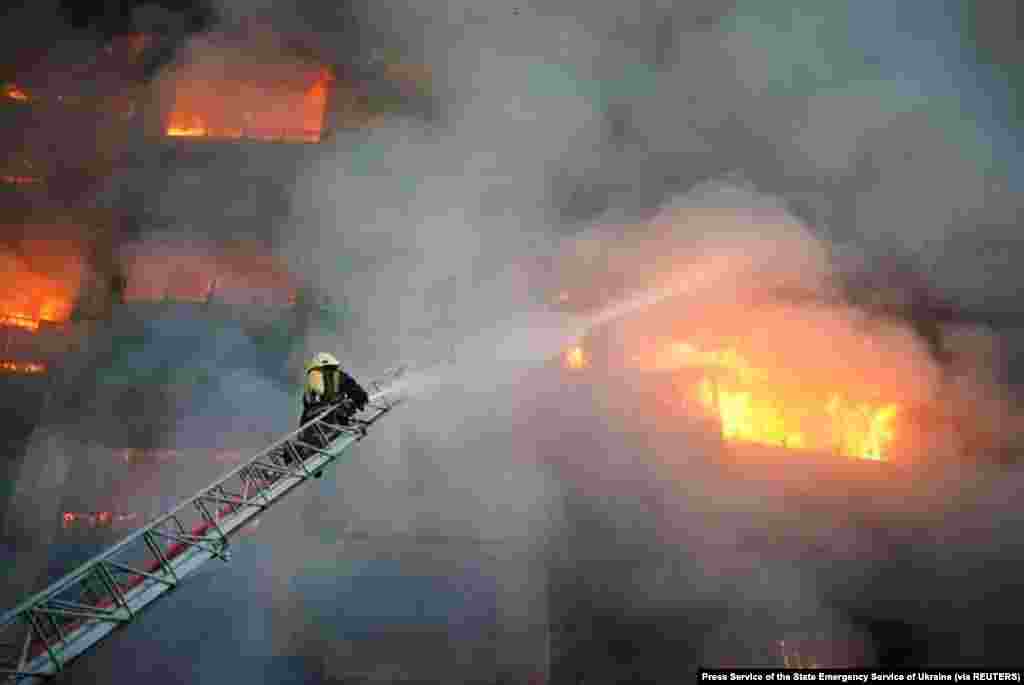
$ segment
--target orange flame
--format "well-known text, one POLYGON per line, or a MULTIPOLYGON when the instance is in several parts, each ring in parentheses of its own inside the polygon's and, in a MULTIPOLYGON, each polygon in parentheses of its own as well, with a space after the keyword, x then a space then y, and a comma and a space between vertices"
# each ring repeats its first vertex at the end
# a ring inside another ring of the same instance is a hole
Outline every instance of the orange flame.
POLYGON ((570 348, 566 351, 564 360, 567 368, 574 369, 581 369, 587 367, 587 358, 582 347, 575 346, 570 348))
POLYGON ((38 331, 40 324, 40 319, 32 318, 16 315, 7 315, 5 316, 0 316, 0 326, 6 326, 18 328, 32 332, 38 331))
POLYGON ((80 286, 83 267, 82 260, 71 244, 60 241, 33 240, 23 242, 17 254, 0 252, 0 325, 20 328, 29 331, 37 331, 41 322, 62 323, 69 318, 80 286))
POLYGON ((308 86, 296 90, 270 83, 229 82, 223 77, 218 79, 202 78, 187 73, 176 83, 174 105, 166 120, 165 133, 170 137, 233 139, 316 143, 321 140, 329 86, 334 77, 328 68, 319 68, 308 86))
POLYGON ((0 360, 0 372, 33 375, 45 373, 47 368, 45 364, 37 362, 19 362, 7 360, 0 360))
POLYGON ((705 374, 696 387, 698 403, 719 418, 723 436, 727 441, 745 442, 796 449, 834 451, 846 456, 874 460, 885 460, 887 449, 895 437, 894 421, 899 411, 899 405, 849 401, 840 393, 790 385, 752 365, 733 348, 705 353, 686 343, 674 343, 667 353, 683 365, 704 368, 705 374))
POLYGON ((21 102, 26 102, 30 100, 29 95, 15 84, 11 83, 5 83, 3 89, 3 93, 7 98, 21 102))

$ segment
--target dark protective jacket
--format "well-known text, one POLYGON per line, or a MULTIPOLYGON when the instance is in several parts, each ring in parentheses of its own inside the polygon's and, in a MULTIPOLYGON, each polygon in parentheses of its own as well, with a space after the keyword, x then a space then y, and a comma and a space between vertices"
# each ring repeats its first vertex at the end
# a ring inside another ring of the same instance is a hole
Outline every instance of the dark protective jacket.
POLYGON ((356 410, 362 410, 369 400, 368 393, 348 374, 336 366, 327 366, 312 369, 307 373, 306 388, 303 397, 304 414, 339 402, 346 398, 352 402, 356 410))

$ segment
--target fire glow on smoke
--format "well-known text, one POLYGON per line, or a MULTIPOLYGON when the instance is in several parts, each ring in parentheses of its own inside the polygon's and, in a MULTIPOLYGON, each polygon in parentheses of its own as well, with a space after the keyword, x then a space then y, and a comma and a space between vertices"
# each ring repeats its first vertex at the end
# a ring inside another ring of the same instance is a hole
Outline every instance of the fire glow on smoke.
POLYGON ((265 83, 252 80, 234 80, 225 75, 215 77, 184 72, 175 84, 174 105, 166 120, 165 133, 170 137, 255 140, 316 143, 321 140, 329 86, 334 77, 328 69, 320 68, 293 75, 290 83, 268 78, 265 83))
POLYGON ((771 371, 753 366, 744 356, 731 347, 705 352, 686 342, 674 342, 661 352, 671 357, 674 366, 700 369, 703 374, 690 399, 719 419, 725 440, 797 449, 833 452, 854 458, 884 460, 895 435, 895 422, 901 408, 895 403, 859 401, 828 385, 827 380, 818 387, 787 380, 788 374, 783 370, 771 371))
POLYGON ((567 368, 574 369, 584 369, 587 365, 587 360, 586 355, 582 347, 575 346, 568 349, 565 354, 565 364, 567 368))

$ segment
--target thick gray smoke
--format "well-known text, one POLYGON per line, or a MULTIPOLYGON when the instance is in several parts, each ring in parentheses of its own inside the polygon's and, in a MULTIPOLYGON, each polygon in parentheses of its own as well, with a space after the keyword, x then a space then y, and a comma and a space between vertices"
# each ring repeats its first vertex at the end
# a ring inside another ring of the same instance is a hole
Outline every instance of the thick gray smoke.
MULTIPOLYGON (((778 15, 756 3, 633 3, 627 17, 598 3, 464 3, 453 0, 427 6, 382 2, 337 13, 322 3, 225 3, 223 24, 266 12, 275 30, 253 42, 254 63, 277 60, 286 36, 298 36, 329 59, 373 71, 389 61, 430 65, 432 90, 425 112, 383 115, 371 129, 341 130, 300 160, 286 152, 248 151, 168 171, 159 160, 109 184, 97 203, 120 202, 145 185, 146 206, 176 233, 237 239, 255 232, 334 303, 340 323, 320 326, 292 346, 291 368, 314 351, 334 351, 362 379, 403 361, 422 369, 414 399, 362 445, 354 461, 262 521, 259 534, 273 546, 273 557, 249 583, 272 599, 274 650, 314 639, 306 615, 312 602, 329 602, 352 561, 338 551, 353 529, 377 535, 428 534, 495 543, 521 565, 501 578, 504 606, 527 605, 509 628, 524 656, 537 647, 542 548, 574 537, 559 525, 562 489, 580 490, 615 534, 583 540, 570 560, 608 602, 637 611, 684 611, 711 600, 729 606, 729 617, 706 632, 697 659, 755 658, 753 645, 773 642, 790 622, 808 621, 831 633, 857 632, 848 614, 832 605, 863 607, 912 587, 886 566, 898 551, 922 567, 937 563, 950 528, 968 529, 986 507, 945 481, 936 495, 882 501, 885 516, 906 516, 936 543, 885 541, 853 525, 810 524, 836 515, 809 513, 781 496, 778 481, 738 483, 709 465, 718 447, 652 413, 639 389, 619 371, 590 397, 558 386, 540 367, 590 328, 622 324, 617 333, 626 344, 644 337, 661 312, 736 326, 746 313, 734 303, 765 284, 807 290, 831 304, 759 314, 767 355, 813 363, 813 370, 855 384, 879 362, 902 401, 934 398, 941 373, 918 335, 904 324, 876 325, 833 296, 829 256, 839 243, 873 258, 909 253, 949 297, 973 306, 1004 300, 1015 292, 1013 224, 1020 202, 999 183, 980 131, 957 119, 956 93, 933 97, 931 80, 905 75, 898 59, 878 62, 847 34, 843 3, 804 3, 778 15), (607 289, 617 295, 579 318, 550 312, 528 265, 552 256, 575 291, 607 289), (951 512, 963 500, 970 511, 945 528, 924 511, 951 512), (788 614, 769 626, 745 615, 753 606, 788 614), (808 337, 776 339, 781 315, 808 337), (569 463, 556 481, 544 462, 569 463), (608 567, 639 559, 627 577, 608 567), (299 581, 330 578, 312 591, 299 581), (777 533, 786 550, 763 542, 777 533)), ((215 419, 170 426, 165 442, 224 431, 233 416, 259 416, 281 431, 294 419, 296 395, 258 369, 230 373, 203 406, 176 407, 193 418, 207 412, 215 419)), ((978 362, 957 394, 987 407, 975 415, 1007 416, 985 334, 945 338, 952 347, 978 362)), ((216 26, 181 50, 180 59, 216 65, 220 43, 216 26)), ((192 360, 199 365, 231 356, 232 333, 215 332, 192 360)), ((974 559, 995 558, 1005 539, 994 535, 974 559)), ((939 582, 921 591, 924 602, 951 589, 939 582)), ((193 479, 180 473, 166 476, 175 488, 193 479)), ((167 23, 152 9, 149 23, 167 23)))
MULTIPOLYGON (((792 18, 736 13, 721 18, 708 7, 633 6, 628 18, 590 6, 437 5, 427 9, 377 3, 360 15, 359 57, 370 61, 397 48, 403 60, 431 65, 436 103, 432 122, 392 115, 371 131, 343 133, 319 150, 317 162, 297 176, 292 197, 293 219, 278 238, 291 263, 344 306, 351 323, 310 335, 302 352, 336 349, 363 375, 399 361, 436 364, 432 390, 407 408, 393 454, 364 450, 361 476, 350 474, 321 506, 320 517, 344 500, 350 517, 391 531, 426 525, 487 537, 542 534, 547 528, 543 477, 508 470, 510 457, 536 447, 507 429, 508 419, 533 396, 526 368, 558 354, 588 323, 543 313, 537 293, 518 265, 577 247, 561 237, 595 221, 626 225, 625 233, 592 231, 597 255, 631 251, 624 263, 594 261, 584 275, 595 282, 649 272, 663 279, 637 278, 640 295, 597 315, 600 322, 656 302, 660 292, 685 292, 706 305, 749 289, 753 274, 825 294, 830 243, 855 243, 871 259, 894 251, 913 254, 949 295, 973 304, 1013 289, 985 262, 953 263, 948 254, 973 224, 1006 221, 1006 194, 997 203, 976 155, 982 144, 949 135, 943 108, 921 108, 920 84, 904 82, 885 70, 857 67, 859 46, 843 44, 837 57, 814 52, 819 37, 835 29, 794 11, 792 18), (754 187, 723 198, 691 185, 727 173, 752 180, 754 187), (827 65, 800 84, 799 45, 827 65), (640 216, 661 205, 660 218, 650 223, 640 216), (989 287, 979 293, 978 272, 988 273, 989 287), (411 503, 404 477, 421 496, 411 503)), ((698 566, 667 584, 665 603, 677 607, 682 596, 717 596, 738 607, 779 602, 828 625, 845 622, 825 606, 831 577, 820 578, 815 569, 737 546, 743 520, 709 529, 691 523, 697 515, 764 514, 756 489, 725 494, 733 486, 696 467, 675 479, 702 483, 717 496, 684 504, 666 494, 670 520, 696 538, 698 566), (729 569, 762 567, 756 579, 736 581, 729 569)), ((922 345, 907 327, 864 336, 902 378, 895 383, 916 401, 934 394, 938 371, 922 345)), ((859 346, 857 312, 841 308, 822 312, 793 311, 794 318, 841 332, 833 358, 816 367, 818 373, 837 372, 836 359, 851 353, 859 360, 846 375, 868 372, 872 351, 859 346)), ((639 579, 626 601, 659 604, 646 582, 639 579)), ((590 457, 613 464, 624 458, 606 445, 590 457)), ((780 528, 796 520, 787 504, 775 504, 780 528)), ((647 458, 669 464, 670 454, 648 447, 647 458)), ((584 449, 563 436, 560 453, 584 449)), ((301 539, 282 558, 306 554, 301 539)), ((557 415, 542 427, 559 434, 557 415)), ((746 640, 772 640, 754 630, 746 640)), ((868 559, 882 554, 868 543, 868 559)), ((836 534, 810 532, 811 540, 836 534)))

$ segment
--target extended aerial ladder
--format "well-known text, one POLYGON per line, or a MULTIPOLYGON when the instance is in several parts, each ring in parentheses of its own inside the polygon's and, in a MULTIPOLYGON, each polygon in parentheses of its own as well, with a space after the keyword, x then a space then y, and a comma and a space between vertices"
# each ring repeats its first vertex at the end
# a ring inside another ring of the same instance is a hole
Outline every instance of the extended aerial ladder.
POLYGON ((175 587, 210 559, 230 560, 229 540, 258 515, 339 458, 347 449, 364 438, 367 429, 402 401, 398 380, 404 371, 401 367, 370 383, 370 404, 349 423, 338 423, 333 407, 326 409, 310 422, 271 445, 192 496, 2 615, 0 626, 0 678, 12 683, 34 683, 61 673, 71 661, 123 625, 131 622, 139 612, 175 587))

